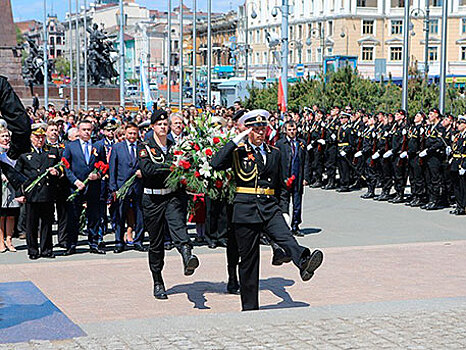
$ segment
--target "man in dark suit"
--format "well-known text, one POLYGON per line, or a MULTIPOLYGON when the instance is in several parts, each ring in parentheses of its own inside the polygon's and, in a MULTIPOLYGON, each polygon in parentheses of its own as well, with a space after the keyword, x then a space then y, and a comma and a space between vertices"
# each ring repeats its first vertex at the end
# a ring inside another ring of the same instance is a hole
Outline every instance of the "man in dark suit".
POLYGON ((143 246, 144 232, 142 210, 141 206, 142 194, 142 181, 141 183, 142 174, 138 164, 137 153, 139 129, 136 123, 129 122, 125 128, 125 141, 119 142, 113 146, 110 158, 109 179, 109 189, 115 199, 116 193, 125 183, 129 179, 136 174, 136 179, 129 189, 125 197, 119 200, 114 199, 117 206, 115 220, 115 246, 114 253, 120 253, 124 251, 125 245, 124 239, 125 219, 129 208, 131 208, 135 217, 135 228, 134 226, 135 235, 131 243, 137 251, 147 251, 143 246))
MULTIPOLYGON (((102 178, 101 183, 100 202, 99 206, 100 210, 100 219, 99 229, 104 236, 107 233, 109 220, 108 219, 110 214, 112 229, 115 231, 114 223, 116 222, 116 214, 117 206, 115 201, 110 197, 109 184, 109 173, 102 178), (109 210, 107 215, 107 204, 109 203, 109 210)), ((115 119, 110 119, 103 122, 101 126, 104 136, 101 140, 95 142, 96 146, 103 149, 106 162, 109 163, 110 161, 111 154, 115 139, 115 131, 118 126, 115 119)), ((102 247, 104 244, 102 241, 102 247)))
POLYGON ((304 188, 309 182, 309 167, 307 147, 304 140, 297 138, 297 125, 294 121, 290 120, 284 126, 286 137, 279 140, 276 144, 281 154, 281 163, 282 177, 287 180, 289 184, 288 191, 284 191, 282 195, 287 197, 289 203, 291 195, 293 202, 293 207, 291 223, 292 233, 297 236, 304 236, 299 230, 299 226, 302 221, 302 199, 304 188))
POLYGON ((69 214, 69 224, 70 228, 67 231, 67 248, 66 255, 75 254, 79 230, 80 217, 84 202, 87 202, 87 208, 86 213, 88 233, 88 241, 90 248, 90 252, 96 254, 105 254, 101 244, 103 237, 101 232, 99 232, 99 203, 101 188, 101 174, 92 172, 95 168, 95 163, 101 161, 106 163, 105 153, 103 147, 92 143, 91 137, 93 126, 91 122, 87 120, 83 120, 78 125, 79 139, 71 142, 66 145, 63 156, 70 163, 70 168, 66 170, 67 178, 74 187, 80 190, 79 195, 70 203, 69 214), (83 183, 86 179, 90 179, 87 186, 83 183))
MULTIPOLYGON (((68 214, 66 208, 67 205, 66 200, 70 194, 70 183, 65 175, 58 180, 58 188, 55 203, 57 215, 58 227, 58 240, 57 247, 66 248, 66 233, 68 218, 68 214)), ((52 120, 47 123, 46 136, 46 141, 43 149, 49 149, 54 148, 58 151, 60 160, 66 147, 64 143, 59 142, 59 133, 58 126, 54 120, 52 120)))
POLYGON ((282 248, 286 251, 300 271, 301 278, 305 281, 310 279, 323 260, 323 253, 317 249, 313 252, 297 243, 285 221, 283 214, 287 210, 288 204, 279 193, 284 190, 285 182, 282 175, 281 166, 281 155, 279 150, 265 143, 268 112, 255 110, 248 113, 245 119, 244 125, 250 128, 238 135, 217 152, 210 163, 215 170, 233 169, 237 186, 236 193, 233 203, 233 223, 241 260, 239 272, 240 278, 242 307, 243 311, 250 310, 257 310, 259 306, 259 268, 260 252, 259 245, 261 232, 265 232, 282 248))
POLYGON ((42 123, 33 124, 31 137, 32 145, 31 151, 20 156, 15 167, 18 171, 25 175, 28 179, 23 187, 17 191, 17 196, 20 202, 25 203, 26 213, 26 236, 29 258, 34 261, 40 257, 49 258, 54 258, 52 238, 52 229, 54 210, 54 201, 57 189, 57 184, 58 176, 62 175, 62 170, 53 167, 59 163, 60 159, 59 152, 57 148, 44 149, 45 141, 45 130, 48 124, 42 123), (48 168, 50 173, 38 183, 31 191, 27 192, 23 190, 39 176, 47 171, 48 168), (40 254, 39 252, 38 239, 39 223, 40 221, 40 254))

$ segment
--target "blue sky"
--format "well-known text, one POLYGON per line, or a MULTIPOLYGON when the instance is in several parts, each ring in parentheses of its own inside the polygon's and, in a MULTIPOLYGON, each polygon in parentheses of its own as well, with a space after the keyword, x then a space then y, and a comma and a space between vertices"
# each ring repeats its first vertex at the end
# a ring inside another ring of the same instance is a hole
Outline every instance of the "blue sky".
MULTIPOLYGON (((44 4, 42 0, 11 0, 13 11, 14 21, 20 21, 32 19, 42 20, 43 16, 43 8, 44 4)), ((47 0, 48 13, 54 13, 58 15, 60 19, 63 19, 68 9, 68 0, 47 0)), ((244 3, 244 0, 214 0, 212 3, 212 8, 214 12, 226 12, 232 9, 237 9, 238 5, 244 3)), ((135 0, 139 4, 145 6, 151 9, 165 10, 167 7, 167 0, 135 0)), ((206 11, 207 7, 207 0, 198 0, 198 9, 206 11)), ((184 0, 185 6, 192 7, 193 0, 184 0)), ((178 1, 176 0, 172 0, 173 7, 178 6, 178 1)), ((80 7, 84 2, 83 0, 79 0, 80 7)), ((74 9, 75 0, 72 0, 73 8, 74 9)), ((92 0, 87 0, 88 4, 94 1, 92 0)))

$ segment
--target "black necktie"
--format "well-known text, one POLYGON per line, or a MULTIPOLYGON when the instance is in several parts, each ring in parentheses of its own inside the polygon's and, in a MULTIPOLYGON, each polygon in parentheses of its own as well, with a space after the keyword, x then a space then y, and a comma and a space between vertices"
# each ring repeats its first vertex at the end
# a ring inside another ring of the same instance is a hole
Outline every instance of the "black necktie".
POLYGON ((292 150, 292 152, 293 158, 296 152, 296 148, 295 141, 293 140, 289 141, 291 142, 292 150))
POLYGON ((260 166, 264 166, 264 162, 260 147, 256 147, 255 152, 257 160, 257 162, 259 165, 260 166))

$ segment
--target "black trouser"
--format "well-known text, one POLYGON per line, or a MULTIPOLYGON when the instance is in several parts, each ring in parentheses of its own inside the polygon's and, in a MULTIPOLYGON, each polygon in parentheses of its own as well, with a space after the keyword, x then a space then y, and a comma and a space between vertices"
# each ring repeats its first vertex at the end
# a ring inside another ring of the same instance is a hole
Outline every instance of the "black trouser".
POLYGON ((378 173, 377 169, 378 161, 379 160, 374 160, 370 157, 366 159, 364 163, 366 164, 365 166, 364 173, 366 178, 366 182, 368 190, 368 192, 373 193, 375 193, 376 185, 377 185, 378 173))
POLYGON ((443 190, 442 166, 442 162, 441 157, 436 154, 431 155, 426 157, 427 169, 427 187, 429 195, 429 201, 437 203, 440 201, 443 190))
POLYGON ((39 230, 39 221, 40 223, 40 252, 42 255, 51 254, 53 249, 52 234, 52 227, 54 215, 54 211, 53 202, 47 202, 31 203, 29 202, 25 204, 26 208, 26 240, 28 248, 28 255, 35 255, 39 254, 38 236, 39 230))
POLYGON ((186 204, 185 196, 172 194, 164 195, 152 195, 144 194, 142 199, 144 223, 145 227, 149 234, 150 245, 149 246, 149 265, 155 283, 163 268, 164 262, 164 237, 166 232, 169 232, 175 246, 179 247, 184 244, 192 244, 188 235, 186 223, 186 204))
POLYGON ((407 160, 406 159, 402 159, 397 155, 393 155, 392 163, 393 167, 394 179, 394 187, 397 194, 403 196, 404 194, 405 189, 407 180, 407 169, 406 164, 407 160))
POLYGON ((301 224, 302 220, 302 199, 303 193, 299 192, 297 188, 298 186, 295 184, 290 192, 289 191, 286 195, 288 198, 288 200, 291 204, 290 197, 292 200, 292 204, 291 227, 293 231, 298 231, 299 229, 299 225, 301 224))
POLYGON ((234 227, 241 260, 239 266, 242 308, 243 311, 252 310, 257 310, 259 307, 259 272, 260 250, 260 236, 262 232, 267 233, 280 247, 284 249, 288 256, 291 256, 294 263, 299 268, 303 257, 310 254, 309 249, 300 246, 292 235, 286 223, 280 210, 277 210, 273 216, 267 221, 255 224, 241 223, 235 223, 234 227))
POLYGON ((233 279, 237 279, 237 271, 239 263, 239 255, 238 244, 234 233, 234 229, 232 223, 232 219, 233 205, 226 204, 226 210, 228 223, 227 232, 227 249, 226 247, 227 265, 228 277, 233 279))
POLYGON ((349 187, 350 183, 350 175, 351 171, 350 164, 349 165, 350 160, 345 156, 345 157, 338 155, 338 166, 340 177, 340 187, 345 187, 345 188, 349 187))
POLYGON ((444 191, 442 199, 448 204, 450 200, 454 193, 453 185, 451 177, 451 167, 448 161, 444 160, 442 164, 442 169, 443 187, 444 191))
POLYGON ((337 145, 335 144, 331 144, 329 145, 328 145, 325 151, 325 166, 328 179, 328 182, 333 183, 335 182, 337 163, 337 152, 338 154, 337 145))
POLYGON ((451 171, 450 176, 452 181, 455 199, 456 204, 458 210, 465 210, 466 206, 466 175, 460 176, 458 172, 459 171, 451 171))
POLYGON ((87 222, 88 243, 90 248, 97 248, 99 244, 103 241, 103 236, 99 229, 100 219, 100 208, 99 206, 100 202, 95 200, 88 195, 78 195, 74 200, 68 203, 68 220, 66 232, 66 243, 68 249, 76 247, 78 240, 79 231, 81 228, 81 216, 84 206, 84 201, 88 201, 86 203, 85 215, 87 222))
POLYGON ((313 160, 311 168, 312 173, 310 175, 311 180, 315 181, 316 182, 321 182, 324 170, 324 152, 317 147, 312 150, 313 156, 313 160))
POLYGON ((58 237, 58 243, 61 245, 66 245, 66 234, 68 218, 67 204, 66 199, 68 197, 62 198, 58 197, 55 204, 57 213, 57 217, 58 229, 57 233, 58 237))
POLYGON ((390 159, 382 159, 381 161, 382 175, 382 193, 384 193, 389 194, 391 189, 393 185, 393 168, 392 163, 390 159))
POLYGON ((420 199, 426 196, 426 187, 424 175, 424 159, 421 165, 421 159, 415 154, 409 154, 409 176, 411 188, 411 194, 420 199))
POLYGON ((206 240, 210 243, 225 245, 227 244, 228 219, 227 212, 227 206, 226 201, 218 200, 212 200, 209 196, 205 195, 206 209, 206 228, 205 230, 206 240))

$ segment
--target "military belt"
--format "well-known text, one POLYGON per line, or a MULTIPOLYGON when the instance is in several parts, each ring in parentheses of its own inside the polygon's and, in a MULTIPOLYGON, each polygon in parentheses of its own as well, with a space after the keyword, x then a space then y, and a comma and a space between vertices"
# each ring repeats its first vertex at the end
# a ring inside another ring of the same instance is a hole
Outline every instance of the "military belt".
POLYGON ((466 154, 453 154, 453 158, 466 158, 466 154))
POLYGON ((257 188, 241 187, 237 187, 236 189, 236 193, 243 194, 247 194, 266 195, 275 195, 275 190, 273 189, 257 188))
POLYGON ((338 143, 338 147, 342 147, 349 146, 349 143, 338 143))
POLYGON ((165 195, 169 194, 173 192, 173 190, 169 188, 161 189, 156 189, 144 188, 144 194, 157 195, 165 195))

